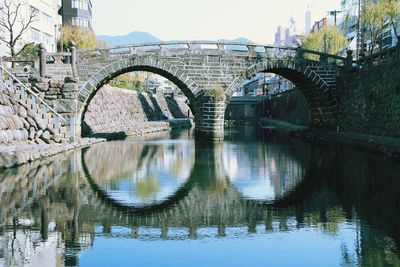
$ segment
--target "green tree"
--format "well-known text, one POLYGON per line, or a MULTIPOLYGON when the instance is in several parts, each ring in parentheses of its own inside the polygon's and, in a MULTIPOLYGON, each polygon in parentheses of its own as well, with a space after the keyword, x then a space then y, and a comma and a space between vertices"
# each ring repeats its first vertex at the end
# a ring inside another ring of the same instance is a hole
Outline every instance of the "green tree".
POLYGON ((382 4, 383 4, 386 15, 387 18, 390 24, 394 31, 397 42, 398 44, 399 42, 399 35, 397 31, 397 27, 399 26, 400 22, 400 1, 398 0, 381 0, 382 4))
POLYGON ((387 17, 387 11, 386 7, 383 3, 383 1, 379 1, 376 3, 371 3, 365 6, 362 11, 361 21, 364 29, 364 39, 366 39, 368 43, 368 48, 369 54, 372 54, 379 43, 383 35, 388 28, 387 17))
POLYGON ((68 49, 69 45, 72 41, 76 44, 77 48, 97 48, 105 46, 104 42, 97 40, 94 32, 88 29, 83 29, 79 27, 73 26, 63 26, 61 29, 61 37, 58 42, 58 48, 62 47, 64 51, 68 49))
POLYGON ((343 53, 346 49, 348 42, 346 38, 340 30, 336 27, 324 27, 317 31, 310 33, 303 41, 302 48, 310 50, 317 51, 329 54, 337 55, 343 53))
POLYGON ((22 48, 18 54, 20 56, 25 57, 29 57, 38 56, 39 54, 40 49, 40 45, 36 43, 28 43, 22 48))

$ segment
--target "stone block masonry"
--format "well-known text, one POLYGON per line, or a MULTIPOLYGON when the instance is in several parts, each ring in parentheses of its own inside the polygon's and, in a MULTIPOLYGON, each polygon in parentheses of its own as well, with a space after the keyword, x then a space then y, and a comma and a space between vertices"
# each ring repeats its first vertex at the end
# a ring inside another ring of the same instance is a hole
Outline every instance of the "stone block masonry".
POLYGON ((132 135, 140 135, 146 133, 167 130, 171 127, 190 127, 191 125, 188 119, 188 114, 191 115, 190 109, 186 103, 186 97, 179 96, 171 97, 164 96, 163 94, 150 95, 146 93, 140 93, 135 91, 105 86, 96 93, 83 116, 83 136, 90 136, 115 137, 120 137, 132 135), (168 123, 164 118, 163 112, 167 109, 168 117, 168 123))
POLYGON ((273 118, 273 119, 285 121, 298 125, 309 126, 311 125, 311 116, 310 107, 302 92, 298 89, 294 89, 282 93, 278 95, 273 96, 271 100, 267 101, 266 106, 267 111, 264 116, 273 118))
MULTIPOLYGON (((274 47, 263 46, 259 47, 255 44, 236 44, 245 48, 240 51, 228 49, 230 44, 195 42, 144 44, 140 49, 136 46, 103 49, 99 51, 81 51, 78 56, 77 65, 77 72, 81 83, 78 95, 78 109, 83 110, 90 104, 92 96, 96 94, 96 91, 110 80, 123 73, 135 71, 148 71, 163 76, 177 85, 189 100, 194 113, 196 125, 196 138, 203 140, 223 140, 223 125, 225 108, 233 94, 238 91, 245 79, 255 75, 259 72, 271 72, 288 78, 302 91, 310 105, 312 113, 312 125, 321 128, 336 128, 336 113, 337 101, 334 93, 336 86, 335 78, 340 72, 344 65, 339 63, 347 62, 348 58, 333 56, 338 65, 328 64, 323 60, 319 61, 311 61, 304 59, 300 50, 288 49, 283 53, 278 53, 274 47), (213 93, 212 88, 222 88, 224 100, 219 103, 207 100, 213 93), (179 48, 170 49, 166 45, 178 45, 179 48)), ((320 58, 326 58, 331 56, 316 52, 320 58)))
POLYGON ((340 98, 340 102, 338 116, 338 125, 340 131, 349 131, 367 134, 400 137, 400 62, 395 60, 383 62, 379 66, 366 65, 361 69, 355 72, 344 74, 338 81, 338 86, 340 98))

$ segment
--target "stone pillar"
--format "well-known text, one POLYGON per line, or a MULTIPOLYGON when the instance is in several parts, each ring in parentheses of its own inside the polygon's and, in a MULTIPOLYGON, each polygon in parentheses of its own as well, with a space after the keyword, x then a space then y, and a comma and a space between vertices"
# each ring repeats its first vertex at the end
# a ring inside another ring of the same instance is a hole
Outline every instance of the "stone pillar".
POLYGON ((44 44, 42 43, 40 44, 39 57, 39 67, 40 75, 41 77, 45 77, 47 75, 47 71, 46 67, 47 63, 47 52, 44 44))
POLYGON ((73 76, 73 77, 77 77, 78 75, 76 62, 77 58, 76 50, 76 46, 75 42, 72 41, 70 45, 71 57, 71 65, 73 76))
POLYGON ((201 113, 195 115, 195 139, 203 141, 223 141, 224 137, 224 125, 225 103, 225 91, 221 88, 214 88, 209 90, 207 95, 202 96, 201 103, 201 113))

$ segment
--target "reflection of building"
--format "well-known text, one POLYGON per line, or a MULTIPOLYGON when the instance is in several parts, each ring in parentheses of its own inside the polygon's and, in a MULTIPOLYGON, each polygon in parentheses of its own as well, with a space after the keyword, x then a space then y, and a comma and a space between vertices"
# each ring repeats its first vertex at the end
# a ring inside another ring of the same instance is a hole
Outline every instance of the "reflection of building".
POLYGON ((3 237, 4 251, 5 259, 3 257, 4 265, 2 265, 0 260, 0 266, 21 266, 42 267, 59 267, 64 266, 63 261, 62 249, 63 243, 61 233, 55 232, 50 232, 45 242, 40 242, 42 238, 40 231, 34 230, 19 230, 15 232, 11 231, 7 231, 3 237))
POLYGON ((293 158, 289 157, 279 157, 283 147, 271 145, 252 150, 250 155, 246 145, 237 145, 233 143, 227 142, 224 147, 223 156, 225 172, 229 178, 231 183, 235 185, 236 189, 246 197, 251 199, 266 200, 274 200, 282 198, 289 192, 293 190, 303 179, 305 172, 300 162, 293 158))
POLYGON ((88 29, 92 29, 92 5, 91 0, 62 0, 62 6, 61 13, 62 17, 63 25, 75 26, 88 29))
MULTIPOLYGON (((26 0, 28 1, 23 1, 24 5, 22 5, 17 18, 25 22, 28 20, 29 16, 32 12, 36 14, 34 20, 23 34, 21 39, 17 44, 17 53, 25 44, 32 43, 43 43, 48 51, 55 51, 56 47, 55 43, 57 39, 55 35, 59 25, 61 24, 60 16, 58 15, 59 5, 59 0, 44 0, 40 1, 36 0, 26 0)), ((0 42, 0 55, 7 55, 9 50, 3 42, 0 42)), ((14 38, 21 28, 19 21, 14 28, 14 38)), ((8 31, 0 27, 0 34, 8 36, 8 31)), ((4 1, 0 1, 0 7, 4 5, 4 1)), ((14 9, 10 10, 14 12, 14 9)), ((1 19, 7 19, 5 18, 0 18, 1 19)))

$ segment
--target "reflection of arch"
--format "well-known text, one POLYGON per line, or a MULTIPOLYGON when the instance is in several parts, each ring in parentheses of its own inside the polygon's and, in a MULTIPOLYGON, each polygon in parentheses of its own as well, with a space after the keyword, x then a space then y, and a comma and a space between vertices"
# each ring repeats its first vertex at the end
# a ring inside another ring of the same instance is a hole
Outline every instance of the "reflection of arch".
POLYGON ((118 211, 131 213, 136 214, 143 214, 150 213, 162 210, 177 202, 185 197, 190 191, 194 184, 194 180, 189 178, 174 194, 162 202, 147 206, 143 207, 128 206, 120 203, 109 196, 107 192, 99 187, 94 180, 90 174, 89 170, 86 164, 84 156, 88 148, 84 148, 82 152, 81 161, 84 174, 91 188, 99 198, 106 203, 117 209, 118 211))
MULTIPOLYGON (((83 171, 91 188, 100 199, 104 203, 109 205, 111 208, 121 212, 132 214, 149 214, 159 212, 177 204, 190 194, 191 191, 195 186, 201 189, 205 189, 209 188, 211 184, 215 183, 217 179, 224 180, 226 186, 230 187, 237 192, 236 195, 241 197, 240 201, 245 200, 248 204, 263 207, 286 207, 300 202, 316 191, 320 186, 318 182, 304 179, 287 195, 280 199, 265 202, 256 200, 245 199, 241 194, 228 179, 223 165, 222 154, 222 149, 215 148, 213 144, 205 143, 196 143, 195 158, 195 162, 189 177, 183 185, 175 192, 166 199, 159 203, 153 204, 146 206, 135 206, 123 204, 114 199, 104 190, 98 185, 91 175, 85 161, 85 154, 88 149, 84 149, 81 158, 83 171)), ((296 156, 302 156, 300 154, 296 156)))
POLYGON ((81 120, 83 121, 84 114, 89 103, 96 93, 98 89, 102 87, 105 83, 122 74, 135 71, 146 71, 160 75, 168 79, 179 87, 189 100, 193 109, 193 114, 198 114, 200 108, 194 99, 199 95, 201 91, 194 80, 178 67, 174 65, 157 58, 147 54, 147 56, 135 57, 119 61, 111 64, 103 68, 94 75, 95 76, 90 77, 80 89, 78 95, 78 106, 81 120))
MULTIPOLYGON (((246 70, 246 76, 253 76, 260 72, 265 72, 277 74, 293 82, 298 89, 302 92, 310 106, 313 126, 336 126, 337 99, 334 93, 336 85, 335 78, 338 73, 338 69, 322 68, 311 64, 305 64, 295 58, 287 59, 269 59, 261 62, 246 70)), ((227 100, 229 101, 233 94, 238 91, 240 86, 244 83, 245 79, 243 76, 238 76, 237 81, 231 84, 226 93, 227 100)))

